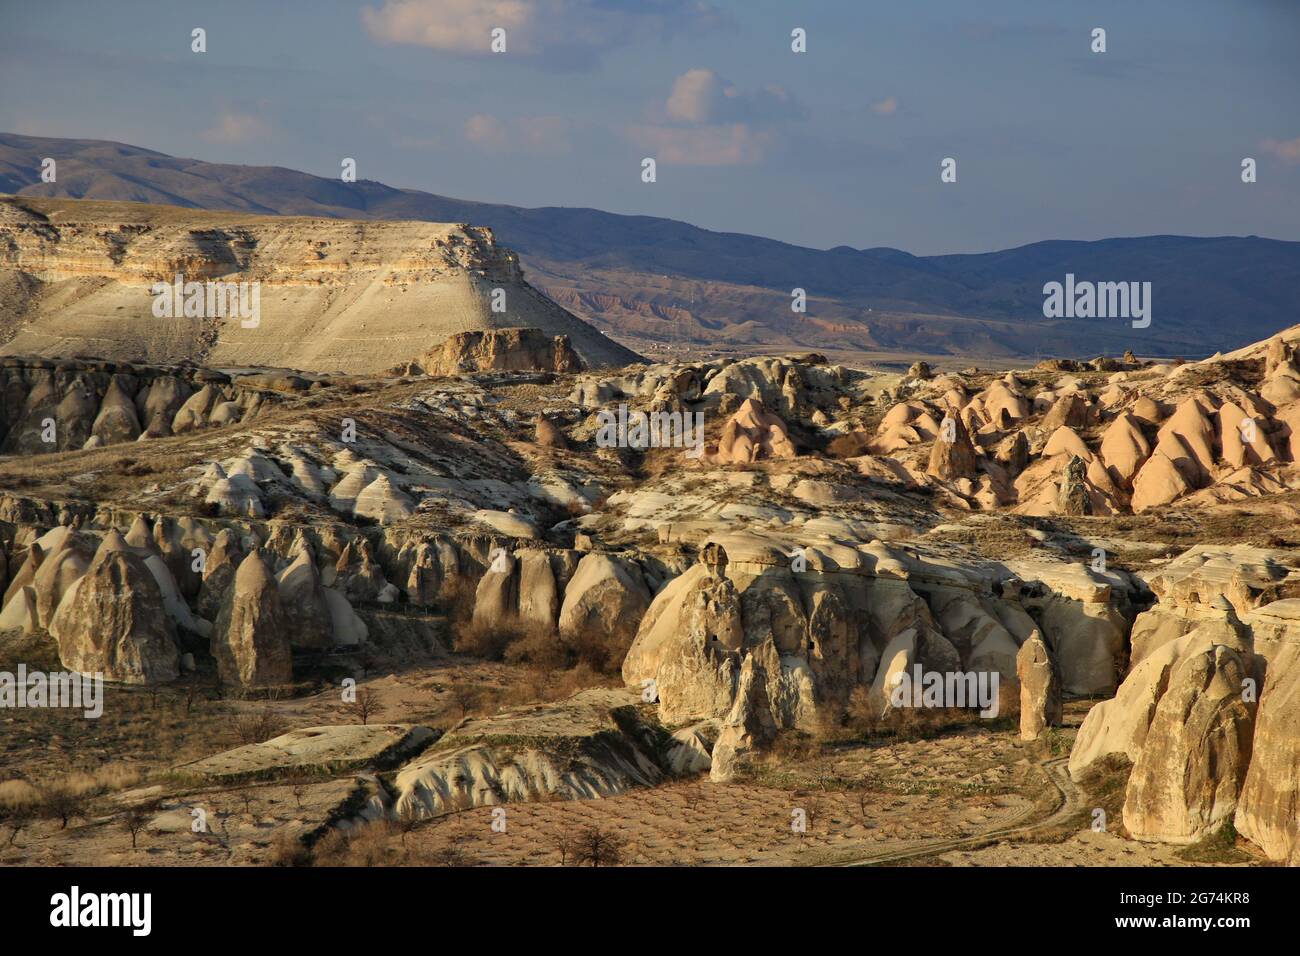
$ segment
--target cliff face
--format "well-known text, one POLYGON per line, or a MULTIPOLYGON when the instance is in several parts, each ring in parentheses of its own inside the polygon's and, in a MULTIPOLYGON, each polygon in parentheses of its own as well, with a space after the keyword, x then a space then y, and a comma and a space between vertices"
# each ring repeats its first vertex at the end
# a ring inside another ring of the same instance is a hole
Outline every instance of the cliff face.
POLYGON ((255 216, 126 203, 5 197, 0 204, 0 353, 61 357, 79 354, 109 359, 160 362, 194 361, 217 366, 260 365, 355 373, 378 372, 421 355, 457 332, 533 326, 551 335, 567 335, 587 365, 624 365, 638 357, 544 297, 524 281, 516 254, 497 245, 490 230, 466 225, 255 216), (193 286, 169 308, 155 296, 155 283, 173 284, 179 274, 184 283, 244 283, 243 314, 220 317, 211 306, 186 313, 193 286))
POLYGON ((457 333, 421 358, 420 365, 431 375, 453 375, 465 372, 490 371, 527 371, 532 370, 565 373, 581 371, 584 367, 565 336, 548 337, 536 329, 510 329, 494 331, 457 333))

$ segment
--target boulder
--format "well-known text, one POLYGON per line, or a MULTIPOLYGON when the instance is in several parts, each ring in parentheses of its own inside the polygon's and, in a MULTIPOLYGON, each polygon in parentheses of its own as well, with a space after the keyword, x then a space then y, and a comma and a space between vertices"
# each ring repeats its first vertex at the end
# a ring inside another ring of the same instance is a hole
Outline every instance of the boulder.
POLYGON ((1036 628, 1017 652, 1016 668, 1020 689, 1020 736, 1022 740, 1032 740, 1041 737, 1048 727, 1061 726, 1063 716, 1062 687, 1058 666, 1041 634, 1036 628))
POLYGON ((940 424, 939 434, 934 441, 926 471, 928 475, 948 481, 964 478, 975 478, 977 471, 977 456, 966 426, 959 418, 947 415, 940 424))
POLYGON ((60 660, 65 667, 82 673, 102 673, 107 680, 149 685, 174 680, 179 674, 179 653, 174 625, 164 606, 163 596, 155 579, 142 558, 130 550, 100 550, 85 574, 69 588, 50 622, 49 631, 58 643, 60 660))
POLYGON ((616 648, 621 652, 631 644, 642 618, 651 603, 651 596, 638 566, 633 562, 600 553, 590 553, 583 556, 566 588, 558 620, 559 632, 562 639, 571 641, 590 636, 611 649, 616 648))
POLYGON ((1127 785, 1123 814, 1124 826, 1135 839, 1189 844, 1213 833, 1233 818, 1250 761, 1256 705, 1243 699, 1243 681, 1252 672, 1239 653, 1220 644, 1210 648, 1184 657, 1170 672, 1168 688, 1161 697, 1127 785))
POLYGON ((784 422, 777 416, 766 411, 761 401, 751 398, 745 400, 724 425, 716 453, 716 459, 719 463, 745 464, 762 459, 786 459, 796 457, 796 451, 784 422))
POLYGON ((133 441, 139 437, 141 429, 134 403, 115 378, 110 384, 100 404, 99 412, 92 425, 91 434, 105 444, 129 441, 133 441))
POLYGON ((537 328, 504 328, 456 333, 449 337, 438 347, 424 354, 416 361, 431 375, 456 375, 471 372, 511 371, 540 371, 566 373, 581 371, 585 366, 565 335, 550 337, 537 328))
POLYGON ((309 545, 301 538, 293 560, 277 577, 277 587, 282 608, 285 613, 284 628, 289 645, 294 648, 323 649, 334 646, 333 622, 318 570, 309 545))
POLYGON ((1261 848, 1270 859, 1300 865, 1300 703, 1300 632, 1290 628, 1285 643, 1270 660, 1258 708, 1251 758, 1234 819, 1237 831, 1261 848))
POLYGON ((254 549, 240 562, 233 584, 219 613, 212 637, 212 652, 217 662, 218 672, 223 683, 244 687, 253 687, 286 684, 292 681, 292 663, 286 616, 275 579, 258 551, 254 549))

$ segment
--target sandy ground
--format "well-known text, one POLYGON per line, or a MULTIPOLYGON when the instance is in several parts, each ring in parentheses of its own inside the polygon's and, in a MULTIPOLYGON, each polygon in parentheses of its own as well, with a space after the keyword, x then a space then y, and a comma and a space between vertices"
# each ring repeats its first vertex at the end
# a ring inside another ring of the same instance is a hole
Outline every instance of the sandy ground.
MULTIPOLYGON (((353 829, 351 841, 329 836, 315 847, 319 864, 456 865, 572 865, 575 837, 592 828, 617 842, 626 865, 703 865, 1176 866, 1190 863, 1181 848, 1138 844, 1119 833, 1091 833, 1088 811, 1098 800, 1063 775, 1063 757, 1088 703, 1072 704, 1056 747, 1022 743, 1007 722, 974 722, 930 739, 822 742, 795 741, 760 762, 742 782, 719 786, 703 776, 596 800, 539 802, 475 808, 404 826, 388 823, 353 829), (802 813, 805 831, 793 825, 802 813)), ((356 812, 374 781, 357 772, 228 786, 156 776, 158 767, 144 768, 155 776, 99 798, 85 819, 31 821, 17 833, 0 824, 0 865, 266 865, 290 860, 297 838, 356 812), (144 801, 156 802, 133 844, 125 808, 144 801), (193 828, 199 810, 207 828, 193 828)), ((452 658, 447 663, 367 679, 383 706, 374 722, 456 723, 467 685, 481 696, 473 709, 491 714, 511 696, 538 699, 519 669, 452 658)), ((311 697, 271 702, 209 702, 200 721, 211 726, 244 710, 273 709, 289 729, 346 722, 347 713, 333 687, 311 697)), ((136 729, 154 719, 185 725, 182 700, 154 705, 148 695, 136 695, 140 710, 103 742, 123 749, 159 743, 136 729)), ((42 751, 36 726, 23 726, 22 743, 10 737, 10 755, 34 766, 70 741, 51 741, 42 751)), ((209 732, 193 748, 217 752, 223 738, 209 732)))

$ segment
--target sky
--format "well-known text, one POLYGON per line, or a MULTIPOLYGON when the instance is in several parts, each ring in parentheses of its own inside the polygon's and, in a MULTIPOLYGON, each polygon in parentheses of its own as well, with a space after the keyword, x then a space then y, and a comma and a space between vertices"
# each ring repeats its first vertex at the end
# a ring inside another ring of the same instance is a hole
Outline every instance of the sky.
POLYGON ((467 199, 531 206, 577 206, 684 220, 709 229, 756 234, 816 248, 892 246, 920 255, 988 251, 1043 240, 1166 234, 1255 235, 1300 241, 1300 0, 786 0, 409 0, 253 2, 0 0, 0 130, 22 134, 107 139, 209 161, 281 166, 337 177, 344 156, 357 160, 357 177, 467 199), (1242 159, 1255 159, 1257 182, 1242 183, 1242 159), (941 182, 941 163, 955 158, 956 182, 941 182), (655 182, 642 182, 642 160, 656 159, 655 182), (194 28, 206 32, 206 53, 192 51, 194 28), (505 52, 492 52, 492 30, 504 28, 505 52), (791 50, 796 28, 806 32, 806 52, 791 50), (1092 52, 1097 28, 1105 30, 1106 52, 1092 52))

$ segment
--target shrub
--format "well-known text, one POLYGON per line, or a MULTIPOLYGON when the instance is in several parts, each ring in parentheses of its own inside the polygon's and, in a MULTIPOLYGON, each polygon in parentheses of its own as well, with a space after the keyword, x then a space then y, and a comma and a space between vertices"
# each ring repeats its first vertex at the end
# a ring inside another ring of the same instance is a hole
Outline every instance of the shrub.
POLYGON ((255 713, 242 715, 235 720, 234 728, 239 741, 244 745, 260 743, 281 735, 287 730, 287 723, 281 715, 269 707, 264 707, 255 713))
POLYGON ((626 841, 614 834, 594 826, 588 826, 578 831, 574 840, 573 855, 574 864, 578 866, 589 865, 594 867, 603 866, 619 866, 623 861, 626 841))

